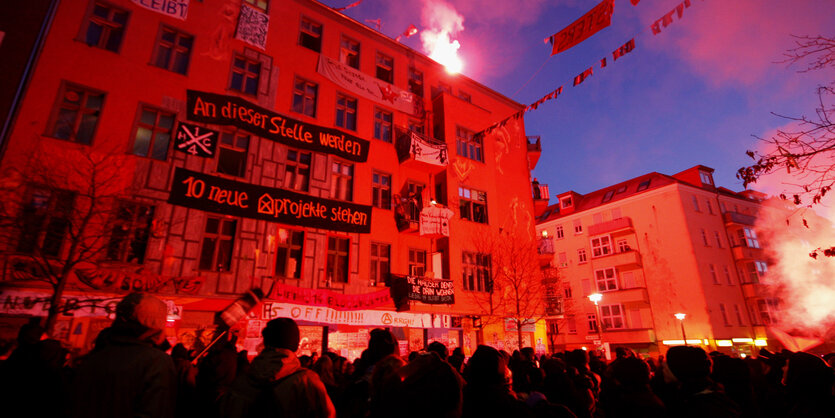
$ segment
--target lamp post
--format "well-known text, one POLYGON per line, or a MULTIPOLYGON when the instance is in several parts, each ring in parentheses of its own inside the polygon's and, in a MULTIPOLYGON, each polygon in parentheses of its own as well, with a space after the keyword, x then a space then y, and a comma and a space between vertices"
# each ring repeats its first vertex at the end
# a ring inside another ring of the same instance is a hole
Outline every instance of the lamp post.
POLYGON ((685 346, 687 346, 687 342, 686 338, 685 329, 683 323, 684 318, 685 320, 686 314, 684 313, 675 313, 674 315, 680 322, 681 329, 684 343, 685 346))
POLYGON ((600 318, 600 314, 599 303, 602 298, 602 294, 598 293, 593 293, 588 296, 589 300, 590 300, 595 304, 596 312, 596 319, 598 324, 599 330, 598 328, 598 332, 602 337, 602 324, 600 318))

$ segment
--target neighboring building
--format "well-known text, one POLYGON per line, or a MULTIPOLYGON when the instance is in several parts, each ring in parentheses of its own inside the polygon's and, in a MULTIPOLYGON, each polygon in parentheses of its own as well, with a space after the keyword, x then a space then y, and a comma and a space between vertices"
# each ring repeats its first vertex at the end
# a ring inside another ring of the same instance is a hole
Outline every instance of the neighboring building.
POLYGON ((750 354, 756 345, 771 344, 766 327, 773 322, 778 303, 759 282, 769 266, 760 239, 753 228, 765 195, 753 191, 735 192, 713 184, 713 169, 700 165, 671 176, 654 172, 583 195, 570 191, 556 195, 558 202, 537 212, 541 260, 563 291, 553 298, 559 309, 549 320, 549 339, 558 349, 595 348, 607 343, 612 350, 620 345, 644 353, 664 353, 668 346, 683 344, 682 324, 688 344, 702 346, 709 350, 732 351, 750 354), (601 297, 597 307, 588 297, 597 292, 601 297), (675 317, 676 313, 687 314, 682 323, 675 317))
MULTIPOLYGON (((520 110, 523 106, 463 75, 451 75, 431 59, 313 0, 140 2, 125 0, 59 1, 0 162, 6 189, 8 215, 17 225, 3 229, 1 285, 3 323, 19 326, 30 315, 41 315, 51 289, 42 283, 47 265, 60 269, 69 256, 74 262, 64 299, 116 298, 133 289, 152 292, 171 304, 169 338, 191 344, 195 338, 206 338, 215 314, 252 286, 273 292, 241 327, 242 345, 254 352, 263 323, 275 316, 294 316, 303 327, 303 353, 332 348, 352 359, 366 346, 369 329, 389 326, 401 340, 401 350, 417 350, 433 339, 471 351, 481 342, 510 348, 515 337, 500 326, 482 330, 484 312, 473 300, 492 289, 491 260, 472 246, 475 239, 504 231, 531 240, 535 238, 530 173, 539 155, 539 142, 529 143, 520 117, 481 137, 474 134, 520 110), (404 276, 426 277, 425 295, 414 295, 396 311, 388 286, 406 284, 404 276), (92 208, 96 210, 86 225, 79 216, 92 208), (95 175, 88 170, 97 161, 102 164, 95 175), (108 187, 89 188, 106 180, 108 187)), ((85 350, 108 321, 108 310, 87 307, 58 318, 59 337, 85 350)), ((542 326, 540 336, 526 330, 526 346, 545 338, 542 326)))

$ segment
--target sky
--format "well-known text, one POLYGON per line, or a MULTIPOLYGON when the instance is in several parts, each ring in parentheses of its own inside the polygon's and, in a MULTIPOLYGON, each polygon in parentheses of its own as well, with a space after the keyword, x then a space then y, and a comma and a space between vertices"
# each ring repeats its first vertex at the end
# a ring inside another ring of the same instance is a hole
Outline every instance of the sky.
MULTIPOLYGON (((755 136, 765 137, 788 122, 772 113, 794 116, 814 113, 816 102, 815 87, 833 80, 832 70, 802 73, 782 62, 784 52, 793 46, 793 35, 835 35, 835 0, 689 0, 690 6, 657 36, 648 27, 684 0, 623 0, 616 0, 611 25, 567 51, 551 56, 551 46, 542 42, 592 9, 601 0, 427 0, 411 1, 366 0, 342 13, 359 21, 382 19, 381 33, 394 38, 413 23, 423 33, 438 29, 439 21, 456 30, 450 36, 461 44, 458 52, 464 63, 463 74, 521 103, 530 104, 562 85, 564 94, 525 114, 526 135, 541 135, 542 155, 533 176, 550 187, 551 196, 570 190, 583 194, 653 171, 671 175, 699 164, 714 168, 715 184, 737 191, 743 190, 742 182, 734 177, 737 169, 753 161, 744 152, 761 147, 755 136), (613 62, 610 53, 634 37, 637 47, 629 54, 613 62), (593 75, 578 86, 571 86, 574 77, 593 65, 593 75), (599 61, 606 56, 608 65, 601 69, 599 61)), ((402 39, 403 43, 426 54, 419 35, 402 39)), ((780 193, 779 181, 759 185, 767 193, 780 193)), ((323 0, 330 7, 345 7, 356 0, 323 0)))

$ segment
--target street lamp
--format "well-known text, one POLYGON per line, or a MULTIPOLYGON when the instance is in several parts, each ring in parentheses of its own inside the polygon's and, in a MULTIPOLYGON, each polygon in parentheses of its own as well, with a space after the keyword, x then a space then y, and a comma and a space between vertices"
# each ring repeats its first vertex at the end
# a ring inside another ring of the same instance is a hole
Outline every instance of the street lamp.
POLYGON ((685 346, 687 346, 687 343, 685 331, 683 324, 683 320, 685 319, 686 315, 685 313, 675 313, 674 315, 680 322, 681 329, 684 343, 685 346))
POLYGON ((588 296, 589 300, 590 300, 595 304, 596 310, 596 316, 599 329, 597 333, 602 334, 602 324, 600 320, 600 315, 599 302, 600 302, 602 298, 602 294, 598 293, 593 293, 588 296))

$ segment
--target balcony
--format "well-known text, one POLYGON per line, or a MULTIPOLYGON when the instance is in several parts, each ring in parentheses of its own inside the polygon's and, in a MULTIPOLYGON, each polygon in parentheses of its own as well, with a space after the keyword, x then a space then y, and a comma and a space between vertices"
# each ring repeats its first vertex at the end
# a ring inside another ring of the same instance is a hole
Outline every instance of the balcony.
POLYGON ((433 174, 437 174, 443 172, 447 168, 449 157, 446 143, 416 132, 398 129, 398 135, 396 147, 399 160, 404 167, 413 167, 433 174))
POLYGON ((589 233, 591 236, 603 234, 612 234, 634 232, 634 228, 631 221, 631 218, 625 217, 624 217, 592 225, 589 226, 589 233))
POLYGON ((739 261, 758 260, 764 260, 764 251, 760 248, 753 248, 745 246, 734 246, 732 249, 733 256, 735 260, 739 261))
POLYGON ((419 195, 394 195, 393 197, 395 222, 399 232, 412 233, 419 234, 420 226, 420 218, 421 208, 419 195))
POLYGON ((552 258, 555 253, 554 242, 552 237, 540 237, 538 240, 537 251, 540 256, 547 256, 549 259, 552 258))
POLYGON ((723 214, 726 225, 735 224, 743 225, 754 226, 756 221, 756 217, 749 215, 742 214, 737 212, 730 211, 723 214))
POLYGON ((768 286, 760 283, 742 283, 742 287, 743 295, 745 299, 752 299, 765 298, 770 296, 768 290, 768 286))
POLYGON ((648 293, 646 287, 631 287, 627 288, 620 288, 616 290, 608 291, 604 293, 607 301, 620 303, 649 302, 648 293))
POLYGON ((641 257, 639 252, 635 250, 630 250, 600 257, 593 258, 592 261, 595 268, 618 267, 630 268, 641 267, 642 263, 641 257))

